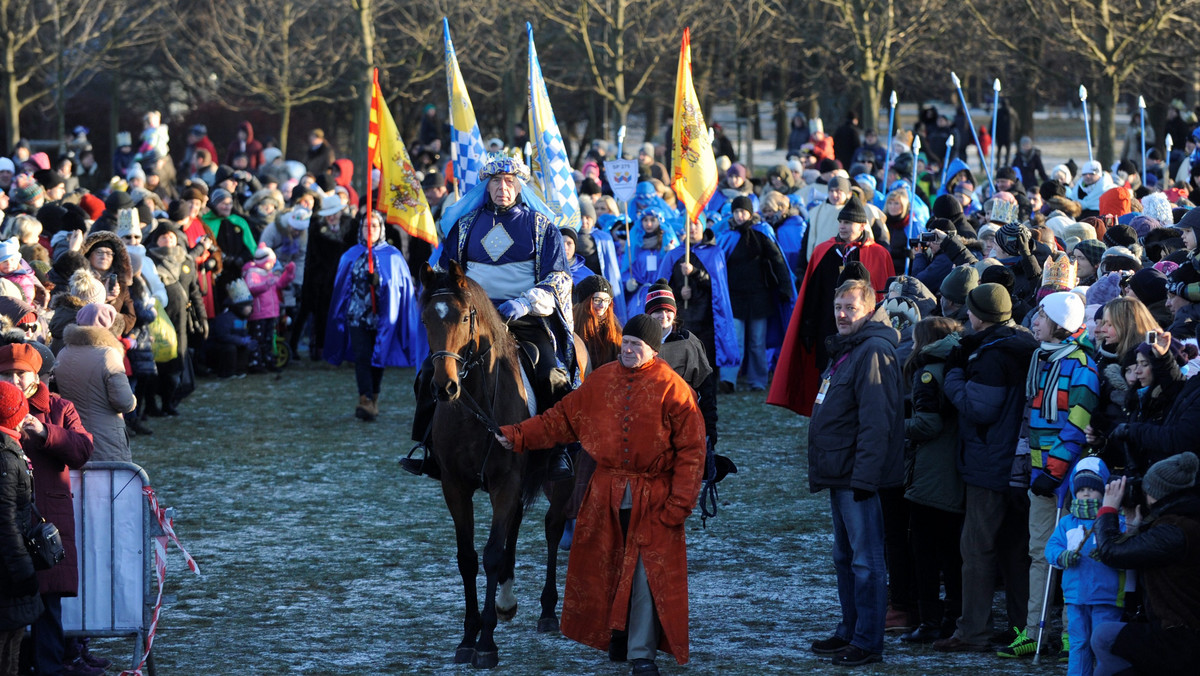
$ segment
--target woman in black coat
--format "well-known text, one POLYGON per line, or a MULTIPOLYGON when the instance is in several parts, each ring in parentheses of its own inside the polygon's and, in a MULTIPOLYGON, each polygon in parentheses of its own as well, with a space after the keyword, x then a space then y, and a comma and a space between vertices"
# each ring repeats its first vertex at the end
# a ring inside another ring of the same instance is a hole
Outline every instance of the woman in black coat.
POLYGON ((24 394, 13 384, 0 381, 0 414, 7 418, 0 430, 0 675, 18 674, 20 646, 26 626, 36 620, 43 611, 39 590, 39 582, 30 556, 25 547, 23 534, 32 522, 32 475, 30 463, 17 440, 17 430, 28 411, 24 394))

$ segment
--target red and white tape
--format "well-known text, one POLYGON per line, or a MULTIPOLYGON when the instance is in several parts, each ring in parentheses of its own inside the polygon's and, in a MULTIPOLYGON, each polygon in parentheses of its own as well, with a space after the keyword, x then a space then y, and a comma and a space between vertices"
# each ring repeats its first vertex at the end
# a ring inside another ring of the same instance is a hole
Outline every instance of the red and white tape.
POLYGON ((159 504, 154 489, 147 485, 142 490, 150 504, 151 510, 164 535, 154 537, 155 559, 155 570, 157 581, 157 593, 143 655, 136 669, 122 671, 120 676, 144 676, 142 670, 148 660, 154 640, 161 610, 165 583, 168 540, 175 543, 184 556, 189 569, 198 575, 200 571, 197 563, 178 540, 173 527, 173 519, 169 518, 159 504))

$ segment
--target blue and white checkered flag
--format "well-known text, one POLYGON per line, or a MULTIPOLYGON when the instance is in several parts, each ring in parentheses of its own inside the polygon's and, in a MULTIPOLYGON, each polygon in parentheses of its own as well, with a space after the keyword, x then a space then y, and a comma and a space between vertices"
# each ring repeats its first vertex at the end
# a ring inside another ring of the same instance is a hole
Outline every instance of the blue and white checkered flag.
POLYGON ((555 225, 559 227, 568 226, 578 230, 580 223, 580 211, 570 164, 562 137, 550 104, 547 91, 536 52, 531 24, 527 23, 527 31, 529 38, 530 137, 532 146, 531 167, 535 186, 539 190, 544 201, 556 214, 555 225))
POLYGON ((443 18, 446 71, 448 89, 449 115, 451 126, 451 147, 454 173, 460 194, 465 194, 479 182, 479 171, 482 167, 485 159, 485 150, 476 118, 465 83, 459 68, 447 21, 443 18))

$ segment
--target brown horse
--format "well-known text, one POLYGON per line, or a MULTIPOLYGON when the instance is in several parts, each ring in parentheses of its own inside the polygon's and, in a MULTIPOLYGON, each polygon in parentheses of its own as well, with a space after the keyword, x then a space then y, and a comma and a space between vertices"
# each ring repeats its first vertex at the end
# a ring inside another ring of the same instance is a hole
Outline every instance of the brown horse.
POLYGON ((551 502, 545 521, 547 552, 545 580, 540 599, 543 610, 536 629, 543 632, 558 630, 556 569, 558 545, 566 522, 565 507, 574 484, 561 480, 545 491, 546 451, 518 455, 497 445, 491 432, 529 417, 527 393, 521 376, 516 343, 482 288, 467 276, 456 262, 449 263, 449 272, 438 274, 427 263, 422 272, 422 317, 432 354, 434 390, 438 401, 431 428, 432 456, 440 468, 443 494, 455 526, 458 566, 465 592, 464 636, 455 653, 454 663, 469 663, 480 669, 498 665, 498 651, 493 635, 498 619, 512 620, 518 607, 513 588, 516 537, 525 510, 543 489, 551 502), (483 613, 479 609, 476 581, 479 563, 474 544, 473 493, 481 488, 489 495, 493 517, 483 556, 486 584, 483 613))

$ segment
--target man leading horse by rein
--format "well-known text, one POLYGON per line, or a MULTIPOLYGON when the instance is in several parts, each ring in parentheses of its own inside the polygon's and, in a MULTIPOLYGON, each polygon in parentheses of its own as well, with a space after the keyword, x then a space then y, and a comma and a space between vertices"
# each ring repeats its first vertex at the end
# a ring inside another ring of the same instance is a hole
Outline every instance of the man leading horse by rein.
MULTIPOLYGON (((552 223, 553 213, 529 187, 530 173, 522 160, 501 154, 491 156, 480 172, 480 182, 442 215, 453 223, 443 243, 436 271, 445 272, 453 260, 483 289, 536 366, 532 385, 539 410, 547 410, 580 383, 582 376, 576 358, 570 305, 572 282, 560 232, 552 223)), ((399 461, 403 469, 418 475, 423 473, 438 478, 438 464, 429 461, 438 451, 428 447, 430 427, 437 402, 432 386, 432 355, 423 362, 416 379, 416 402, 412 438, 425 451, 424 458, 407 457, 399 461)), ((570 478, 574 474, 566 449, 558 448, 550 459, 547 478, 552 481, 570 478)))

